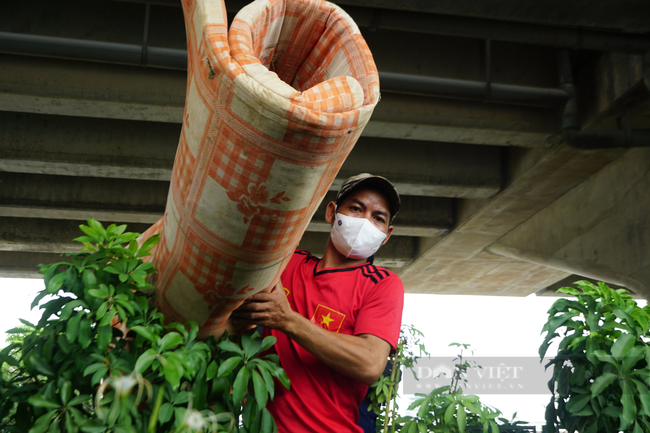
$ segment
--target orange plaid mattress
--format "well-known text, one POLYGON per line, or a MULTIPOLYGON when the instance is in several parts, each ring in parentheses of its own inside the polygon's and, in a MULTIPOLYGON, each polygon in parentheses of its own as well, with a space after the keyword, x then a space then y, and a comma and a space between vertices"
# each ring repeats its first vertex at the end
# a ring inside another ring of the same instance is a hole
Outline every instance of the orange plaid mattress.
POLYGON ((164 216, 143 235, 142 239, 161 232, 161 239, 151 258, 159 271, 155 282, 158 306, 169 320, 194 320, 200 325, 201 335, 220 334, 227 329, 229 315, 246 297, 275 285, 311 218, 368 121, 379 98, 378 74, 370 51, 352 19, 336 5, 321 0, 257 0, 239 11, 228 32, 225 6, 222 0, 183 0, 188 50, 188 74, 184 120, 164 216))

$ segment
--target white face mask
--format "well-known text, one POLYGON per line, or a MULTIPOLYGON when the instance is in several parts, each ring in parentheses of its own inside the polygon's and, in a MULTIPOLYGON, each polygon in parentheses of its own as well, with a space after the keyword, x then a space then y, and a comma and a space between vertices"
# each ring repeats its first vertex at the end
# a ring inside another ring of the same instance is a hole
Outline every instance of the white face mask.
POLYGON ((333 243, 337 250, 347 258, 358 259, 364 259, 373 255, 379 248, 387 235, 377 228, 367 218, 356 218, 336 213, 336 219, 331 230, 331 238, 333 243))

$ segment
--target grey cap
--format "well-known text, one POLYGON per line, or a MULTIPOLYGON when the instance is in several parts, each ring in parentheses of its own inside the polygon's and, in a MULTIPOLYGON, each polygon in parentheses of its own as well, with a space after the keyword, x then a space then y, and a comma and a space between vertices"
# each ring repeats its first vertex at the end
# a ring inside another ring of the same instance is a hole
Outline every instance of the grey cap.
POLYGON ((374 175, 367 173, 362 173, 351 177, 344 181, 337 194, 335 202, 338 206, 350 192, 360 186, 376 189, 382 191, 389 204, 391 217, 390 218, 391 223, 395 216, 399 210, 401 201, 398 192, 389 180, 381 176, 374 175))

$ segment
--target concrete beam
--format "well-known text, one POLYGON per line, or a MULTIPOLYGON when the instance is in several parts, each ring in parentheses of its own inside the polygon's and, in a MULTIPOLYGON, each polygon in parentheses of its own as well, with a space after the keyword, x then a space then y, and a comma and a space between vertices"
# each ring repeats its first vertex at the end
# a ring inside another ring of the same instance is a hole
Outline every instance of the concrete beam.
MULTIPOLYGON (((60 220, 74 220, 72 226, 75 230, 79 222, 89 218, 94 218, 100 221, 113 221, 123 223, 152 224, 162 217, 167 199, 168 183, 153 181, 136 181, 128 179, 115 179, 25 174, 19 173, 0 173, 0 217, 23 218, 42 218, 60 220)), ((427 197, 417 198, 404 195, 403 206, 395 225, 395 235, 400 236, 439 236, 450 230, 453 222, 453 203, 451 199, 427 197)), ((324 221, 324 208, 334 193, 330 193, 329 200, 324 201, 313 223, 308 227, 308 231, 330 231, 324 221)), ((7 231, 14 225, 8 224, 7 231)))
POLYGON ((380 174, 390 179, 401 194, 423 196, 477 198, 488 198, 497 194, 501 186, 501 154, 499 149, 494 147, 462 144, 432 143, 417 141, 395 140, 375 138, 361 138, 344 163, 331 189, 337 190, 345 179, 361 172, 368 172, 380 174))
MULTIPOLYGON (((540 0, 524 8, 515 0, 487 0, 477 4, 471 0, 429 2, 425 0, 411 0, 396 2, 389 0, 336 0, 335 3, 347 10, 359 8, 411 11, 419 14, 428 13, 474 17, 546 25, 562 26, 591 27, 599 29, 615 29, 642 33, 650 30, 650 25, 644 18, 650 12, 646 3, 633 0, 592 0, 589 8, 585 8, 583 0, 540 0)), ((149 3, 166 6, 179 6, 175 0, 127 0, 134 3, 149 3)), ((226 5, 229 12, 236 12, 247 4, 247 0, 229 0, 226 5)))
MULTIPOLYGON (((4 218, 0 217, 0 252, 24 253, 19 257, 28 258, 22 268, 28 268, 34 261, 24 254, 43 254, 70 253, 80 251, 81 245, 72 239, 84 235, 78 228, 80 222, 74 221, 42 219, 4 218)), ((408 265, 413 259, 413 254, 417 240, 412 237, 394 236, 389 241, 376 255, 378 262, 382 266, 394 268, 401 268, 408 265)), ((322 255, 328 240, 328 233, 306 232, 299 247, 308 250, 317 255, 322 255)), ((142 232, 150 226, 143 224, 129 224, 127 230, 131 231, 142 232)), ((10 261, 6 267, 4 262, 0 261, 0 275, 5 267, 12 268, 18 265, 10 261)))
POLYGON ((530 107, 522 107, 428 97, 420 97, 411 95, 383 93, 381 102, 375 109, 371 120, 364 130, 363 135, 373 137, 501 146, 518 146, 532 148, 547 148, 559 143, 561 140, 557 115, 554 110, 530 107))
MULTIPOLYGON (((644 83, 643 66, 643 60, 641 55, 629 55, 617 53, 605 53, 583 67, 578 73, 575 80, 580 110, 581 124, 583 129, 592 128, 598 123, 601 127, 606 126, 612 129, 627 128, 626 121, 626 108, 630 110, 631 115, 635 115, 638 111, 635 106, 640 102, 648 99, 649 93, 644 83), (619 123, 615 123, 617 116, 619 123)), ((630 128, 648 127, 647 113, 642 113, 645 117, 645 124, 640 124, 636 118, 631 120, 635 122, 630 128)))
POLYGON ((70 176, 80 176, 169 181, 180 134, 181 124, 88 118, 5 112, 0 112, 0 171, 70 176))
POLYGON ((117 221, 135 223, 153 223, 161 217, 164 211, 169 184, 165 182, 64 176, 32 175, 17 173, 0 173, 0 216, 7 216, 27 218, 40 218, 84 220, 90 217, 103 221, 117 221))
MULTIPOLYGON (((570 271, 551 268, 546 264, 527 261, 523 258, 490 253, 487 249, 499 240, 607 165, 621 154, 622 150, 609 150, 582 152, 562 146, 549 150, 520 150, 519 155, 512 155, 508 186, 490 201, 459 200, 457 215, 462 216, 456 229, 423 253, 401 275, 407 290, 414 293, 487 294, 525 296, 538 291, 569 275, 570 271)), ((545 230, 539 228, 530 232, 538 242, 548 238, 545 230)), ((566 205, 560 209, 565 213, 571 213, 574 208, 566 205)), ((592 196, 583 194, 581 200, 592 196)))
MULTIPOLYGON (((0 170, 8 172, 54 175, 136 179, 148 181, 169 181, 179 133, 179 125, 136 121, 0 112, 0 170)), ((423 142, 362 137, 345 163, 331 190, 337 190, 347 177, 364 171, 382 174, 391 178, 402 195, 477 198, 491 197, 499 191, 501 183, 501 169, 500 150, 494 147, 423 142)))
POLYGON ((0 111, 7 111, 63 115, 70 116, 181 123, 185 99, 186 75, 185 71, 171 71, 159 69, 151 69, 86 62, 78 62, 54 59, 39 59, 21 56, 3 55, 0 69, 0 111))
MULTIPOLYGON (((80 251, 82 244, 72 241, 74 239, 85 234, 78 228, 82 222, 78 221, 37 218, 14 218, 0 217, 0 251, 10 251, 30 253, 71 253, 80 251)), ((127 231, 142 233, 151 226, 147 224, 129 224, 127 231)), ((102 221, 103 226, 107 227, 112 222, 102 221)))
POLYGON ((34 253, 28 252, 0 251, 0 278, 35 278, 42 279, 43 275, 39 273, 38 265, 54 263, 60 261, 67 261, 67 258, 57 253, 34 253))
MULTIPOLYGON (((109 2, 105 1, 93 2, 84 2, 65 0, 54 3, 46 0, 33 0, 28 3, 22 2, 15 2, 3 4, 3 13, 0 17, 0 31, 16 33, 28 33, 37 35, 141 45, 143 41, 145 17, 145 5, 122 1, 109 2)), ((150 13, 147 39, 149 46, 186 49, 185 28, 181 2, 171 2, 175 8, 153 6, 150 13)), ((142 3, 154 3, 149 0, 142 3)))
POLYGON ((647 217, 647 210, 650 206, 650 196, 646 193, 650 187, 650 149, 640 148, 630 150, 597 173, 539 212, 490 246, 490 251, 508 257, 515 258, 626 287, 645 298, 650 300, 650 224, 647 217))
MULTIPOLYGON (((184 72, 61 60, 4 55, 0 68, 0 111, 7 111, 85 117, 177 123, 181 122, 185 97, 186 78, 184 72)), ((364 136, 429 141, 531 147, 547 147, 559 142, 559 125, 555 111, 541 108, 508 106, 501 104, 487 105, 483 103, 386 93, 375 110, 373 117, 364 131, 364 136)))
POLYGON ((536 24, 622 30, 641 33, 650 31, 650 25, 646 18, 650 12, 650 7, 647 3, 634 0, 592 0, 587 8, 582 0, 538 0, 524 8, 518 0, 491 0, 478 3, 472 0, 449 0, 432 2, 427 0, 412 0, 396 2, 391 0, 338 0, 337 3, 343 6, 348 5, 362 7, 411 11, 421 13, 432 13, 473 17, 536 24))

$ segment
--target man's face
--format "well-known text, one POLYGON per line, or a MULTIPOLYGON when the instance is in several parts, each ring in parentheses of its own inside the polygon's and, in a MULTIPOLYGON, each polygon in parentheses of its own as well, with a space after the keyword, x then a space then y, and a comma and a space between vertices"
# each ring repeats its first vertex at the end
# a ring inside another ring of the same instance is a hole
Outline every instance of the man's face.
MULTIPOLYGON (((390 226, 390 216, 388 200, 379 192, 372 189, 359 188, 349 193, 336 209, 336 212, 352 217, 359 218, 366 218, 378 229, 389 236, 392 231, 392 226, 390 226)), ((334 220, 334 210, 332 209, 332 215, 327 215, 330 225, 334 220)))

